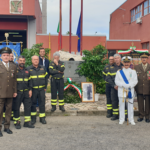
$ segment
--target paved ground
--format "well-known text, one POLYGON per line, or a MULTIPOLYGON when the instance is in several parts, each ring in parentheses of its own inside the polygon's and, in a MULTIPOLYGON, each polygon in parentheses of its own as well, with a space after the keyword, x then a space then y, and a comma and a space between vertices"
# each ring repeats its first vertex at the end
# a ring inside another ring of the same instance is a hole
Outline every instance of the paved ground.
MULTIPOLYGON (((138 123, 134 126, 124 124, 119 126, 118 121, 110 121, 110 119, 106 119, 105 116, 89 116, 85 117, 75 116, 68 116, 60 117, 46 117, 48 123, 47 125, 43 125, 38 122, 35 129, 29 129, 23 128, 23 126, 21 130, 16 130, 12 123, 11 128, 14 134, 10 135, 3 133, 4 137, 0 138, 0 149, 5 150, 149 150, 150 144, 150 124, 144 122, 138 123)), ((137 119, 137 117, 134 118, 137 119)))

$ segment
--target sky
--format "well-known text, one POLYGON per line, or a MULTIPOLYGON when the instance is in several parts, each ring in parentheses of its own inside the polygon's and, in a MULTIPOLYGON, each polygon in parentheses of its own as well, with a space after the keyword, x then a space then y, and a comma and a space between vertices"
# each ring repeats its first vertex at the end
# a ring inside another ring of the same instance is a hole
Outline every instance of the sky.
MULTIPOLYGON (((101 35, 106 35, 108 40, 109 38, 109 26, 110 14, 122 4, 127 0, 83 0, 84 4, 83 5, 83 35, 96 35, 94 34, 101 35)), ((57 34, 57 28, 59 20, 59 0, 47 0, 47 33, 56 34, 57 34)), ((81 0, 72 0, 72 34, 76 36, 76 32, 78 24, 81 8, 81 0)), ((69 29, 69 6, 70 0, 62 0, 62 34, 66 34, 69 29)), ((42 0, 40 0, 41 3, 42 0)))

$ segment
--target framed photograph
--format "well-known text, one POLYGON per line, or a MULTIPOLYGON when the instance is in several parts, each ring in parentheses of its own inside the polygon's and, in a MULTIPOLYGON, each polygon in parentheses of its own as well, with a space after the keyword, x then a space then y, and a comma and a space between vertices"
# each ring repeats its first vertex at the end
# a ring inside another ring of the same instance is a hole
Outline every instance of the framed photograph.
POLYGON ((94 91, 94 86, 93 82, 81 82, 82 94, 82 102, 95 102, 94 91))

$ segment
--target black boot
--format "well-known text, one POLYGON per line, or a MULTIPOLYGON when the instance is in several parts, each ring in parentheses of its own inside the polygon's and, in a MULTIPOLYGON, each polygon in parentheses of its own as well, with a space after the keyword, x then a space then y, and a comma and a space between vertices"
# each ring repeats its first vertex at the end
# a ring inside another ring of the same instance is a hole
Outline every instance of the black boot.
POLYGON ((113 121, 119 119, 118 116, 119 115, 113 115, 111 119, 113 121))
POLYGON ((33 126, 36 122, 36 116, 31 116, 31 123, 33 126))
POLYGON ((47 121, 46 123, 45 117, 41 117, 40 120, 41 123, 43 124, 47 124, 47 121))
POLYGON ((32 128, 36 127, 30 123, 32 122, 24 122, 24 127, 32 128))
POLYGON ((52 105, 51 113, 52 111, 53 113, 56 109, 56 105, 52 105))
POLYGON ((17 121, 16 125, 15 123, 15 128, 17 129, 21 129, 20 121, 17 121))
POLYGON ((128 115, 125 115, 125 121, 127 121, 128 117, 128 115))
POLYGON ((64 106, 59 106, 59 109, 63 112, 65 112, 64 106))
POLYGON ((2 124, 6 123, 5 122, 5 118, 3 116, 2 124))
POLYGON ((107 116, 105 117, 110 118, 112 117, 112 110, 107 110, 107 116))

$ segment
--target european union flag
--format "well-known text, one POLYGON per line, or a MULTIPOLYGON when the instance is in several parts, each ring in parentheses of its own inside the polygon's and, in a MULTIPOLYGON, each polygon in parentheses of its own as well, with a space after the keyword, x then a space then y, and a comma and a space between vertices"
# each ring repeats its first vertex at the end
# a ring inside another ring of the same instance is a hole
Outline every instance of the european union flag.
MULTIPOLYGON (((14 62, 17 63, 18 58, 20 55, 20 50, 21 48, 20 43, 16 43, 16 45, 13 45, 13 43, 9 42, 9 45, 6 45, 6 42, 3 42, 1 46, 0 44, 0 49, 4 48, 2 47, 7 47, 11 49, 14 56, 14 62)), ((1 61, 1 57, 0 55, 0 59, 1 61)))
POLYGON ((77 49, 78 47, 78 52, 80 52, 80 43, 81 31, 81 14, 80 16, 78 26, 76 34, 78 37, 78 42, 77 49))

